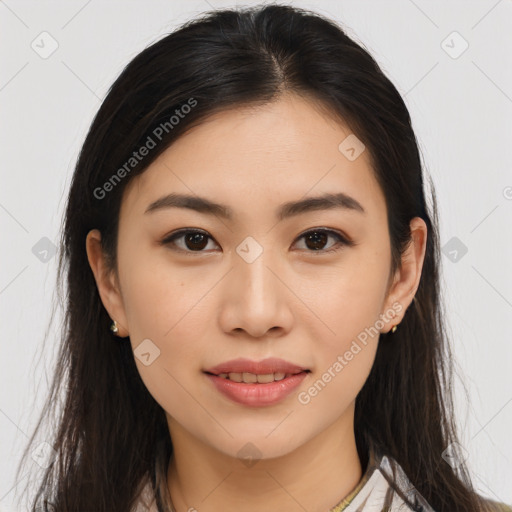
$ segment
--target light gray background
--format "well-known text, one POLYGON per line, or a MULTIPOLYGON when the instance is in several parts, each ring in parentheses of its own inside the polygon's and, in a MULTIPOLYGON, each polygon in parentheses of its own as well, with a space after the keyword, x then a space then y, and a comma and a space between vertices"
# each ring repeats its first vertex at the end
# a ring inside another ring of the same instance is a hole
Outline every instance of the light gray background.
MULTIPOLYGON (((365 45, 406 99, 429 173, 433 176, 438 198, 442 247, 456 236, 458 247, 448 245, 442 258, 444 290, 454 351, 462 374, 469 389, 471 401, 468 405, 457 382, 457 419, 476 485, 483 495, 512 504, 512 277, 509 266, 512 261, 512 59, 512 4, 511 0, 449 1, 405 0, 387 1, 293 1, 293 5, 310 8, 340 22, 357 41, 365 45), (470 45, 457 59, 464 43, 454 30, 470 45), (467 247, 467 254, 460 252, 460 243, 467 247)), ((23 482, 14 482, 14 471, 48 386, 61 316, 59 312, 48 334, 49 353, 40 351, 51 314, 57 258, 42 262, 41 239, 45 236, 56 245, 67 191, 80 146, 105 93, 125 65, 147 45, 163 36, 181 23, 208 9, 247 4, 251 2, 191 1, 110 1, 90 0, 52 2, 9 0, 0 2, 1 62, 0 89, 1 121, 1 159, 0 218, 1 232, 0 299, 2 317, 0 324, 0 511, 13 511, 12 498, 23 482), (39 36, 46 30, 58 44, 57 50, 44 60, 30 45, 51 49, 49 36, 39 36), (31 248, 40 247, 38 258, 31 248)))

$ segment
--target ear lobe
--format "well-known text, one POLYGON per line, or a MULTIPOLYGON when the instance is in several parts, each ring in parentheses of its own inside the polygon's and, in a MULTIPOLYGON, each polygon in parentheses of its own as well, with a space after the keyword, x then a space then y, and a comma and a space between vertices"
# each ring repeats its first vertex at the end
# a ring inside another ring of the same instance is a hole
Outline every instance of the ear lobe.
POLYGON ((407 309, 410 305, 418 288, 421 277, 426 248, 427 236, 427 227, 423 219, 416 217, 410 221, 411 241, 403 254, 400 268, 397 271, 386 302, 386 308, 390 308, 393 303, 398 302, 402 307, 401 311, 394 317, 390 323, 389 328, 399 323, 402 319, 407 309))
POLYGON ((121 337, 128 336, 127 324, 123 302, 116 276, 108 267, 106 263, 106 259, 101 242, 101 232, 97 229, 93 229, 88 234, 86 238, 86 250, 89 264, 93 273, 101 300, 110 317, 116 320, 119 330, 117 335, 121 337))

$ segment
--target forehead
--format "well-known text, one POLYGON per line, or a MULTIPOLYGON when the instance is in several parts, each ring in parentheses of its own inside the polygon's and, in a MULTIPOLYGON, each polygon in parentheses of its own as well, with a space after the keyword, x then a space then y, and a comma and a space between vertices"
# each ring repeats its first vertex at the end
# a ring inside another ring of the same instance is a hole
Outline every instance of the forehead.
POLYGON ((369 209, 379 210, 385 208, 384 198, 373 174, 370 156, 365 149, 356 159, 349 159, 339 146, 349 137, 355 137, 348 126, 327 116, 314 102, 295 95, 286 95, 279 100, 262 106, 234 108, 214 114, 181 136, 140 175, 133 178, 125 191, 123 201, 139 211, 165 193, 173 191, 204 196, 232 205, 233 209, 246 208, 261 201, 262 206, 271 202, 279 203, 328 192, 344 192, 367 204, 369 209))

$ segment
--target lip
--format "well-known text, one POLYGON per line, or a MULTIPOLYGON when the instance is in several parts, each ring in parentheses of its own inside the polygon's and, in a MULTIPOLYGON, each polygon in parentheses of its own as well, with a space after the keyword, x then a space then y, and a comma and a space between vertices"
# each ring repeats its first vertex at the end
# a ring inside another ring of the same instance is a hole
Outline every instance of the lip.
POLYGON ((267 358, 260 361, 255 361, 243 358, 238 358, 217 365, 204 371, 204 372, 209 374, 218 375, 221 373, 242 373, 246 372, 260 375, 274 373, 295 374, 306 371, 310 371, 308 368, 300 366, 278 358, 267 358))
POLYGON ((283 400, 297 388, 308 375, 307 370, 299 373, 291 375, 279 381, 275 381, 270 383, 239 383, 213 374, 205 373, 206 377, 210 380, 218 391, 228 398, 237 403, 252 407, 259 407, 273 405, 283 400))

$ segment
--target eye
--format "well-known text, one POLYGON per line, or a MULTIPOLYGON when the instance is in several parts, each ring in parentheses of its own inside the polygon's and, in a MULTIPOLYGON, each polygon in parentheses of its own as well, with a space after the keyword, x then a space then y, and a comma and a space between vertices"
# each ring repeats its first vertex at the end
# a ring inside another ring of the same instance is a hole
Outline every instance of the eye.
POLYGON ((208 239, 214 240, 204 231, 188 229, 182 229, 172 234, 160 242, 164 245, 177 245, 179 250, 183 252, 206 252, 202 250, 207 246, 208 239), (185 245, 176 243, 177 240, 181 240, 185 245))
MULTIPOLYGON (((320 228, 315 228, 304 233, 297 238, 297 240, 305 239, 306 251, 309 252, 322 254, 336 252, 343 248, 343 246, 352 246, 356 243, 339 233, 330 229, 320 228), (329 238, 333 238, 337 241, 328 249, 323 249, 329 238)), ((206 232, 201 230, 191 229, 181 229, 162 240, 161 245, 172 245, 177 246, 177 250, 188 253, 199 252, 208 252, 203 250, 208 245, 208 241, 214 239, 206 232)))
POLYGON ((336 231, 322 228, 316 228, 303 233, 297 240, 304 238, 305 240, 306 247, 311 250, 310 252, 322 254, 335 252, 341 250, 345 246, 352 247, 355 243, 336 231), (336 239, 337 243, 333 244, 328 250, 323 248, 327 241, 330 237, 336 239))

